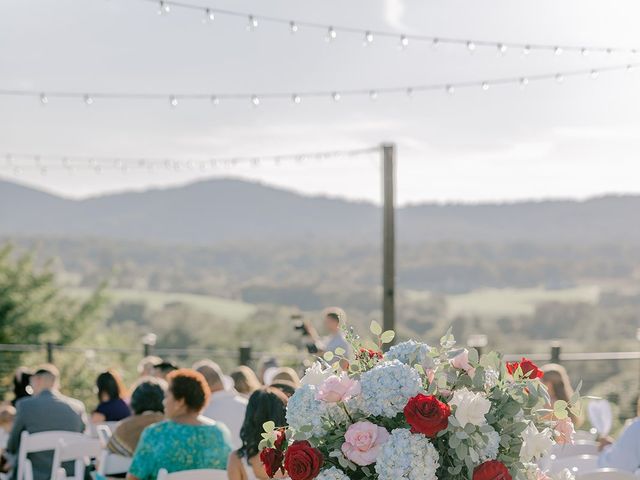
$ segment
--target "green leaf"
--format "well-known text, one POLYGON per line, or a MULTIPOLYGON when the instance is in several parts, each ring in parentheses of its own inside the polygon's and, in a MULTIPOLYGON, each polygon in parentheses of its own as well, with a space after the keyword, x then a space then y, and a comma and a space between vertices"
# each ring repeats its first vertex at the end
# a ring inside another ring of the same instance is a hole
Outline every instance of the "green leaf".
POLYGON ((334 357, 334 353, 332 351, 328 351, 324 353, 323 357, 325 361, 330 362, 332 361, 334 357))
POLYGON ((275 428, 275 423, 272 421, 268 421, 263 424, 263 428, 265 432, 272 432, 275 428))
POLYGON ((382 328, 379 323, 374 320, 373 320, 370 325, 370 330, 374 335, 378 336, 382 334, 382 328))
POLYGON ((554 413, 562 412, 566 412, 566 410, 568 406, 567 402, 563 400, 558 400, 553 404, 554 413))
POLYGON ((343 356, 346 352, 343 348, 339 347, 337 347, 334 352, 336 354, 334 355, 343 356))
POLYGON ((392 330, 388 330, 382 333, 380 338, 383 344, 384 343, 391 343, 395 337, 395 332, 392 330))

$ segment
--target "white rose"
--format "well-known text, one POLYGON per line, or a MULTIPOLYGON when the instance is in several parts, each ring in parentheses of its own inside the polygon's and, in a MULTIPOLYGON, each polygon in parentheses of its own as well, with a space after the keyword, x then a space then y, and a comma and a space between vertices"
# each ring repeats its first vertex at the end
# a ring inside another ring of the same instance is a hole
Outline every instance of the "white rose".
POLYGON ((333 374, 331 368, 327 368, 323 369, 323 365, 319 362, 314 362, 312 366, 306 369, 305 374, 299 382, 303 385, 309 385, 318 386, 324 382, 327 378, 333 374))
POLYGON ((545 429, 540 433, 534 423, 530 423, 528 427, 522 432, 521 437, 523 441, 520 453, 520 460, 523 462, 531 462, 539 459, 551 450, 554 444, 552 437, 552 431, 549 429, 545 429))
POLYGON ((486 420, 485 416, 489 411, 491 407, 491 403, 482 392, 474 393, 466 388, 454 391, 453 398, 449 403, 456 406, 455 417, 463 428, 468 424, 472 424, 478 426, 486 424, 486 420))

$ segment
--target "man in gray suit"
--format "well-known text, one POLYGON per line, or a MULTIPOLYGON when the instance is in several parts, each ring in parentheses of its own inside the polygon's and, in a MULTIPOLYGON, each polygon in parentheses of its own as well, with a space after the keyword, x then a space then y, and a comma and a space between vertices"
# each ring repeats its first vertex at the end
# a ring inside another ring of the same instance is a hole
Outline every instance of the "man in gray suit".
MULTIPOLYGON (((16 479, 17 471, 17 457, 20 446, 20 438, 23 431, 33 433, 58 430, 80 432, 85 431, 86 413, 83 402, 64 396, 58 391, 59 373, 56 367, 52 365, 45 365, 36 370, 30 381, 33 391, 33 396, 21 399, 16 405, 17 412, 13 427, 7 445, 7 452, 12 455, 15 460, 13 467, 12 479, 16 479)), ((51 473, 53 452, 39 452, 28 455, 33 467, 34 480, 49 480, 51 473)))

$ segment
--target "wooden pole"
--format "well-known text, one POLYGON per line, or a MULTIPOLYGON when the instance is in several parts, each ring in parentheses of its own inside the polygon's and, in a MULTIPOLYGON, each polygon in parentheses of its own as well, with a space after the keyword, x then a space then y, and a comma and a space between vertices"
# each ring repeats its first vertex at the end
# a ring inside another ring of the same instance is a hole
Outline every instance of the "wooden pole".
POLYGON ((383 164, 383 285, 383 324, 384 330, 395 330, 395 194, 394 190, 395 186, 395 166, 396 148, 395 144, 382 144, 381 149, 383 164))

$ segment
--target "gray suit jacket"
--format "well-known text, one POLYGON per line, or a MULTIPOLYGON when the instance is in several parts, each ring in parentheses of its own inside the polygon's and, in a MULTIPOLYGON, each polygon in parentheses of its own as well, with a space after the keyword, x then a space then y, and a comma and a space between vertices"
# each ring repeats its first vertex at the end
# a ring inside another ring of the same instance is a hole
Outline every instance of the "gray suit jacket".
MULTIPOLYGON (((36 396, 23 398, 16 405, 17 412, 13 427, 7 445, 7 451, 17 456, 20 444, 20 437, 23 430, 32 433, 57 430, 80 432, 85 430, 86 413, 84 404, 77 400, 67 397, 56 391, 45 390, 36 396)), ((53 452, 39 452, 28 455, 33 467, 34 480, 49 480, 51 473, 53 452)), ((17 475, 17 464, 13 472, 12 479, 17 475)))

